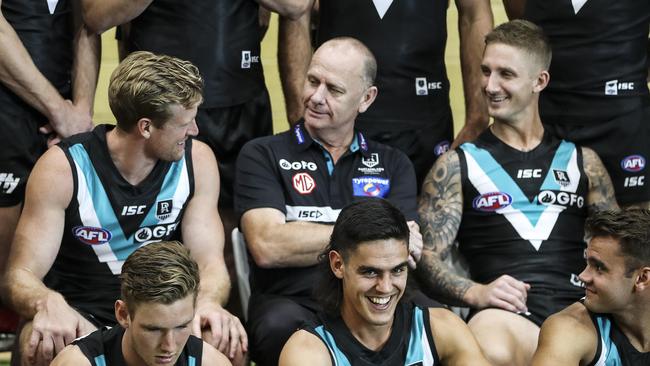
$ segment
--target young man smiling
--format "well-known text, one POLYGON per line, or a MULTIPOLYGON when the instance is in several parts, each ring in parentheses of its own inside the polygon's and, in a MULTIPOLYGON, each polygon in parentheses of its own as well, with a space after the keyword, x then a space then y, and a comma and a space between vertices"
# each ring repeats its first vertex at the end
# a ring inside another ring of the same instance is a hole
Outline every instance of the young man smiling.
POLYGON ((545 318, 579 299, 583 292, 578 276, 583 264, 584 242, 582 228, 589 212, 616 207, 612 184, 598 156, 591 150, 554 138, 544 130, 538 109, 539 94, 549 82, 550 47, 541 29, 528 21, 513 21, 501 25, 488 35, 481 65, 483 94, 494 122, 478 139, 444 155, 436 163, 425 180, 419 205, 424 245, 422 260, 418 264, 418 273, 431 294, 450 304, 472 307, 469 325, 490 362, 496 365, 528 365, 536 347, 539 328, 545 318), (448 258, 457 239, 460 252, 469 263, 470 279, 454 273, 443 262, 448 258))
POLYGON ((115 314, 120 326, 112 328, 105 327, 75 341, 56 357, 50 365, 103 366, 157 366, 174 365, 178 366, 223 365, 231 365, 227 358, 210 345, 191 335, 191 324, 195 313, 199 282, 199 272, 197 263, 190 257, 188 249, 178 242, 163 242, 147 245, 137 250, 125 261, 121 276, 121 299, 115 302, 115 314))
POLYGON ((629 209, 621 212, 604 211, 596 214, 587 221, 587 231, 591 238, 586 252, 587 266, 579 276, 586 286, 585 298, 548 319, 542 326, 539 343, 533 362, 533 366, 559 365, 576 366, 580 365, 609 366, 638 366, 650 364, 650 312, 648 306, 650 302, 650 210, 629 209))
POLYGON ((349 205, 343 209, 335 224, 329 245, 321 256, 322 282, 316 293, 326 312, 320 314, 318 321, 293 334, 283 349, 279 362, 281 366, 302 365, 415 365, 487 365, 476 342, 465 324, 451 312, 443 308, 427 309, 418 307, 407 301, 401 301, 405 291, 408 274, 408 253, 409 230, 405 219, 399 210, 384 200, 366 200, 349 205))

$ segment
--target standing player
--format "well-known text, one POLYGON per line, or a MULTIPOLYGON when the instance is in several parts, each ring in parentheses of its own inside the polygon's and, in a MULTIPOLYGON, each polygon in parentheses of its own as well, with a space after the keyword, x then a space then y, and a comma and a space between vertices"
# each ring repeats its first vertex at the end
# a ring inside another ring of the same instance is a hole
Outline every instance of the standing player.
POLYGON ((436 163, 425 181, 419 207, 425 245, 422 259, 418 265, 420 277, 430 292, 439 295, 445 302, 472 307, 470 326, 486 356, 495 365, 527 365, 536 347, 539 327, 546 317, 579 299, 584 291, 577 277, 583 265, 584 240, 582 228, 588 213, 598 209, 616 207, 611 181, 596 154, 590 149, 577 147, 572 143, 556 139, 544 131, 538 111, 538 95, 547 85, 549 78, 550 48, 540 28, 527 21, 513 21, 501 25, 488 35, 481 67, 483 74, 483 89, 494 124, 473 143, 464 143, 459 149, 449 152, 436 163), (443 261, 448 258, 456 239, 459 244, 459 250, 468 261, 471 279, 451 273, 443 261))
POLYGON ((650 182, 646 167, 650 154, 650 98, 647 85, 649 59, 647 49, 650 24, 650 2, 635 0, 608 1, 604 0, 504 0, 509 17, 522 17, 540 26, 549 37, 553 52, 553 61, 550 66, 551 80, 549 86, 540 96, 540 113, 546 130, 559 137, 593 149, 600 156, 612 179, 618 202, 622 205, 633 205, 650 206, 650 182))
MULTIPOLYGON (((81 17, 77 0, 46 1, 42 0, 0 0, 0 111, 0 204, 0 277, 4 274, 5 266, 15 229, 22 206, 27 178, 35 162, 46 149, 61 138, 92 129, 92 110, 99 67, 99 37, 90 33, 82 26, 81 17)), ((1 332, 4 324, 0 324, 1 332)))
POLYGON ((329 245, 320 257, 322 282, 316 293, 325 310, 319 317, 319 321, 293 334, 283 349, 279 364, 285 366, 309 364, 313 366, 354 365, 488 365, 466 324, 450 311, 440 308, 430 309, 418 307, 403 298, 408 276, 409 229, 403 214, 386 200, 367 200, 348 205, 341 212, 334 227, 329 245))
POLYGON ((650 364, 650 307, 650 210, 629 209, 620 212, 604 211, 596 214, 587 220, 586 227, 590 239, 586 254, 587 266, 580 276, 586 287, 586 296, 583 300, 550 317, 542 326, 538 348, 533 361, 533 366, 558 365, 576 366, 583 365, 608 366, 640 366, 650 364))
MULTIPOLYGON (((446 73, 444 54, 447 35, 446 21, 448 0, 383 0, 379 1, 311 0, 317 10, 316 38, 314 44, 318 46, 335 37, 346 36, 357 38, 369 47, 378 60, 378 73, 376 83, 380 91, 374 104, 357 120, 357 128, 370 139, 398 148, 407 154, 413 163, 419 187, 437 157, 449 149, 454 135, 451 111, 449 104, 449 83, 446 73)), ((480 72, 479 67, 483 38, 492 28, 493 22, 489 0, 461 0, 455 2, 458 8, 461 57, 466 104, 466 122, 453 146, 476 137, 487 127, 488 120, 484 102, 480 94, 480 72)), ((279 62, 289 121, 293 125, 301 117, 304 109, 300 98, 305 72, 311 56, 310 17, 309 12, 297 21, 280 20, 279 62)))
POLYGON ((117 126, 99 125, 91 132, 73 137, 48 150, 38 162, 28 184, 26 200, 10 255, 5 286, 5 297, 19 314, 28 321, 21 334, 20 343, 25 363, 46 364, 72 340, 100 326, 115 324, 113 303, 119 296, 118 276, 125 258, 141 245, 181 235, 199 265, 204 281, 199 293, 196 315, 192 324, 193 333, 200 336, 202 328, 209 328, 213 343, 235 354, 246 350, 246 337, 239 320, 221 308, 229 293, 229 281, 223 258, 223 232, 217 209, 219 179, 215 157, 206 145, 190 139, 198 133, 194 118, 201 99, 202 81, 196 67, 189 62, 139 51, 127 57, 113 73, 109 87, 109 103, 117 121, 117 126))
POLYGON ((195 313, 200 280, 198 265, 191 257, 187 248, 178 242, 162 242, 143 246, 131 254, 124 263, 120 277, 121 287, 121 298, 115 302, 115 314, 120 326, 103 328, 75 341, 61 352, 52 362, 50 366, 124 366, 161 365, 194 366, 230 365, 229 360, 208 344, 191 334, 191 323, 195 313))

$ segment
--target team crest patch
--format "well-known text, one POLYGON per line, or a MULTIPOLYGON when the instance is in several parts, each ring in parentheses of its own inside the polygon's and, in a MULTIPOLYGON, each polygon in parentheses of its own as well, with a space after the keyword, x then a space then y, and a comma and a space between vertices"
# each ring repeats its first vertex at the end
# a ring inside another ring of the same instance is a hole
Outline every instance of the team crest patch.
POLYGON ((621 160, 621 168, 626 171, 631 172, 637 172, 642 171, 645 167, 646 161, 644 157, 640 155, 631 155, 621 160))
POLYGON ((390 180, 385 178, 364 176, 362 177, 356 177, 352 179, 352 183, 353 193, 354 196, 369 197, 379 197, 384 198, 390 191, 390 180))
POLYGON ((90 245, 99 245, 104 244, 109 242, 112 236, 111 232, 105 229, 97 227, 85 226, 75 226, 72 230, 73 235, 76 239, 85 244, 90 245))
POLYGON ((294 175, 292 179, 292 183, 295 190, 299 193, 303 195, 309 194, 316 188, 316 184, 314 179, 307 173, 302 172, 294 175))
POLYGON ((372 168, 379 164, 379 158, 378 153, 371 153, 371 156, 368 158, 363 157, 362 160, 362 164, 369 168, 372 168))
POLYGON ((567 172, 563 170, 561 170, 553 169, 553 173, 555 181, 560 185, 560 186, 565 187, 569 186, 571 183, 567 172))
POLYGON ((155 216, 158 220, 162 221, 166 219, 171 215, 173 206, 173 202, 172 198, 167 200, 159 201, 156 204, 156 212, 155 216))
POLYGON ((502 192, 490 192, 478 196, 473 200, 472 204, 474 209, 485 212, 493 212, 511 205, 512 201, 512 197, 508 193, 502 192))

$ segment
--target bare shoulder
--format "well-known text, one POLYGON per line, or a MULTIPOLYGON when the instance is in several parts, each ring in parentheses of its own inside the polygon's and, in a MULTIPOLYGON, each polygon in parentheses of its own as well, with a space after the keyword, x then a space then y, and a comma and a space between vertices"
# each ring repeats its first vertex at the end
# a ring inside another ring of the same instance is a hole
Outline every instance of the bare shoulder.
POLYGON ((444 365, 490 365, 484 357, 479 346, 466 323, 454 313, 444 308, 429 308, 429 314, 431 331, 438 355, 444 365))
POLYGON ((205 143, 196 139, 192 139, 192 160, 195 165, 203 166, 207 164, 212 165, 216 165, 216 158, 211 148, 205 143))
POLYGON ((91 366, 91 363, 78 346, 74 345, 68 345, 55 357, 50 366, 66 366, 70 365, 87 366, 91 366))
POLYGON ((547 366, 560 364, 565 365, 584 365, 594 359, 598 343, 597 332, 586 308, 580 303, 575 303, 546 319, 541 328, 537 349, 533 358, 532 366, 547 366))
POLYGON ((305 330, 300 330, 292 334, 282 350, 279 361, 280 366, 302 365, 307 364, 311 366, 332 366, 330 354, 326 346, 321 339, 305 330))
POLYGON ((202 359, 202 365, 211 365, 228 366, 232 365, 229 359, 215 348, 206 342, 204 340, 203 344, 202 359))

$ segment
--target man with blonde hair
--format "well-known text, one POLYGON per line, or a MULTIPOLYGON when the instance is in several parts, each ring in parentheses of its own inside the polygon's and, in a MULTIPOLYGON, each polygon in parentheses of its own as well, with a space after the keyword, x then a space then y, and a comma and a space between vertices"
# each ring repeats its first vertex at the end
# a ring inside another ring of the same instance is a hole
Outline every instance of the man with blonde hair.
POLYGON ((115 302, 115 315, 121 327, 106 327, 99 329, 85 337, 76 340, 55 358, 51 365, 108 366, 132 366, 161 364, 178 365, 229 365, 227 358, 212 347, 191 334, 191 322, 195 312, 197 297, 200 283, 198 265, 191 257, 189 250, 178 241, 155 243, 139 248, 128 257, 123 266, 121 276, 121 299, 115 302))
POLYGON ((202 328, 211 329, 206 335, 211 343, 219 345, 224 342, 238 355, 247 349, 247 340, 241 322, 220 307, 227 300, 230 284, 223 260, 223 229, 217 210, 219 179, 216 160, 207 145, 191 139, 199 132, 194 118, 202 99, 202 80, 196 67, 189 62, 167 56, 160 56, 147 52, 137 52, 126 58, 112 74, 109 89, 109 104, 117 120, 117 126, 99 125, 90 133, 78 135, 50 149, 38 162, 29 181, 25 206, 11 251, 4 290, 5 299, 27 322, 20 335, 20 350, 25 364, 46 364, 75 338, 86 334, 100 326, 116 324, 112 303, 119 297, 119 276, 123 262, 138 247, 153 242, 175 238, 180 234, 199 266, 203 283, 198 295, 196 314, 192 322, 192 333, 199 336, 202 328))

